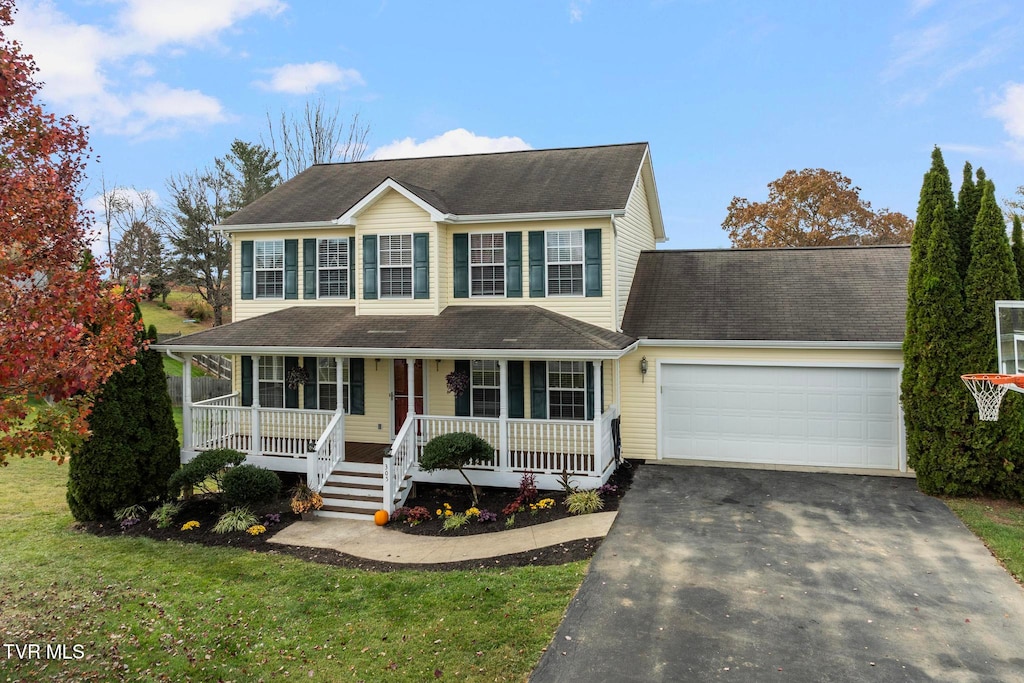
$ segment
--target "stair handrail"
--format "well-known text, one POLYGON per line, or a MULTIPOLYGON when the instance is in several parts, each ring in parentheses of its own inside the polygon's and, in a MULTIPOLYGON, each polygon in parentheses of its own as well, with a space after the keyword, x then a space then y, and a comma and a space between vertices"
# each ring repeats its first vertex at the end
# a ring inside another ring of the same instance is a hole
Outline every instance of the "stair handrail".
POLYGON ((317 441, 311 453, 307 454, 307 485, 315 492, 320 493, 338 462, 344 459, 344 414, 339 411, 334 415, 322 434, 317 441))
POLYGON ((395 510, 395 499, 399 492, 406 476, 417 460, 416 435, 415 427, 417 416, 410 414, 399 431, 391 447, 385 454, 383 461, 383 479, 384 507, 390 515, 395 510))

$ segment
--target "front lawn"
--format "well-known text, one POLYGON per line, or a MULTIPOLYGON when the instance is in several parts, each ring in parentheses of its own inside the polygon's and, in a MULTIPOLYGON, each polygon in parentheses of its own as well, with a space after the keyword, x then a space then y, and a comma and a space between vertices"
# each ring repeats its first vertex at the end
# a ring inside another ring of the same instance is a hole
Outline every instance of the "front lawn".
POLYGON ((59 661, 0 659, 0 679, 248 680, 285 678, 326 681, 525 680, 547 645, 585 571, 586 563, 516 569, 436 572, 403 570, 385 574, 308 563, 286 556, 139 538, 99 537, 75 531, 64 500, 67 470, 47 460, 15 460, 0 472, 0 637, 5 644, 48 643, 82 647, 85 659, 59 661))
POLYGON ((984 499, 953 498, 944 500, 954 513, 958 515, 967 527, 981 539, 994 555, 1020 583, 1024 584, 1024 505, 1007 501, 984 499))

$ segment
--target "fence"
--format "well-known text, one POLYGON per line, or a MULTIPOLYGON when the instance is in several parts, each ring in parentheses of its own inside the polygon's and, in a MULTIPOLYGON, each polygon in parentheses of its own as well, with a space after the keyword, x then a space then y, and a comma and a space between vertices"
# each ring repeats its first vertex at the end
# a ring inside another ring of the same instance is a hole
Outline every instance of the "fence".
MULTIPOLYGON (((231 380, 212 377, 192 377, 192 390, 193 402, 204 400, 228 394, 232 391, 231 380)), ((168 376, 167 381, 167 389, 174 406, 181 406, 183 401, 182 377, 168 376)))

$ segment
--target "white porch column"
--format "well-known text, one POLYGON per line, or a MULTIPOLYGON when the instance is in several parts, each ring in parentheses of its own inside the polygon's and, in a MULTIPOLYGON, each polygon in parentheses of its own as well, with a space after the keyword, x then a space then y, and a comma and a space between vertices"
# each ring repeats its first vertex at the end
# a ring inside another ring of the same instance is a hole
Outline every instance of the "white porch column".
POLYGON ((249 451, 250 455, 256 456, 261 455, 261 438, 259 414, 260 403, 259 392, 259 368, 260 356, 251 356, 252 365, 251 382, 252 403, 251 422, 251 439, 249 451))
POLYGON ((191 411, 192 413, 192 385, 191 381, 192 373, 192 354, 183 354, 183 361, 182 386, 182 405, 183 449, 190 451, 194 449, 191 411))
POLYGON ((343 368, 344 358, 340 356, 335 356, 336 368, 336 381, 338 401, 337 399, 336 413, 342 413, 344 410, 344 393, 343 368))
POLYGON ((501 471, 506 471, 510 462, 509 453, 508 397, 508 375, 507 371, 508 363, 506 359, 498 360, 499 370, 499 454, 496 470, 501 471))
POLYGON ((594 390, 594 434, 593 439, 594 449, 594 461, 593 466, 596 474, 600 474, 601 470, 601 466, 604 458, 604 445, 602 442, 602 432, 601 427, 603 412, 603 383, 601 380, 601 365, 602 361, 596 360, 592 363, 593 371, 593 375, 592 379, 594 390))

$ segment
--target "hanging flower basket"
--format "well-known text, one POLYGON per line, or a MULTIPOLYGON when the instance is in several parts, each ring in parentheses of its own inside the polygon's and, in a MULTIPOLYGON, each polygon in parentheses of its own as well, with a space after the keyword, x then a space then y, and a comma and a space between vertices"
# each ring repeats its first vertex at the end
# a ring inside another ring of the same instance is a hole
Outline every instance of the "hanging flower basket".
POLYGON ((447 392, 459 397, 469 389, 470 379, 467 373, 460 371, 452 371, 446 375, 447 392))
POLYGON ((308 371, 303 366, 296 366, 287 373, 286 379, 286 383, 289 389, 293 390, 297 390, 299 386, 310 382, 310 376, 308 371))

